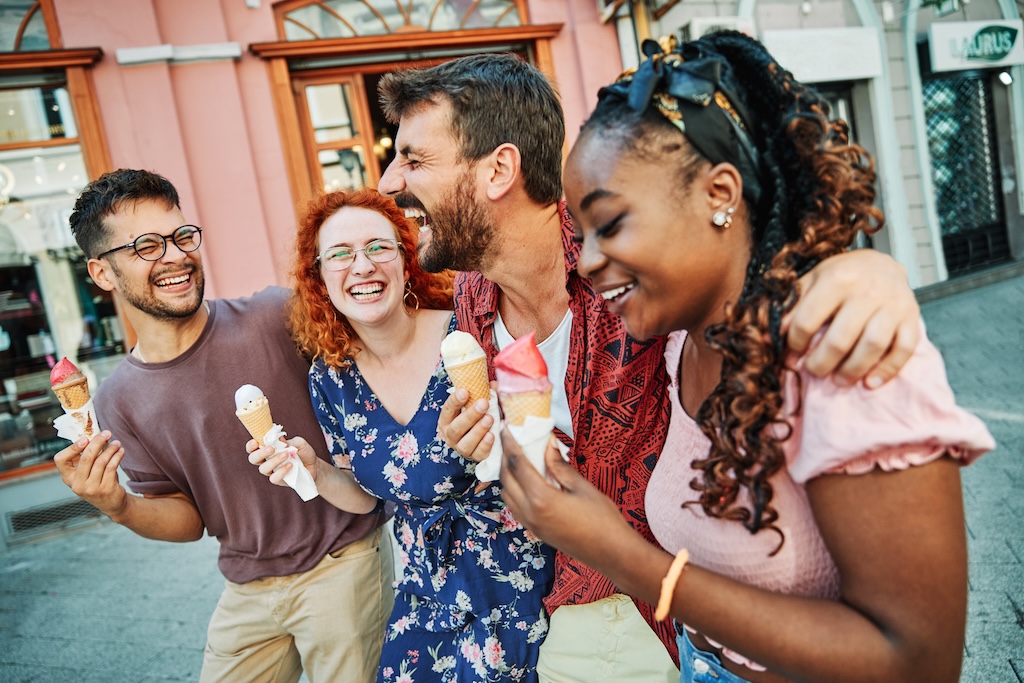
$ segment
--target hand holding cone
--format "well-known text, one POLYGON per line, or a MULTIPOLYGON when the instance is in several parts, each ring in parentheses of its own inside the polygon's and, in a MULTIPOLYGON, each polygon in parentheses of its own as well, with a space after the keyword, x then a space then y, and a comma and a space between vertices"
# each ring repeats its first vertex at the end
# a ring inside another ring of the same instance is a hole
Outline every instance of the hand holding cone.
POLYGON ((96 424, 90 404, 91 397, 87 379, 81 371, 69 359, 65 357, 51 369, 50 379, 51 387, 61 404, 66 414, 72 417, 77 424, 80 430, 86 437, 91 438, 96 432, 96 424))
POLYGON ((294 449, 284 440, 285 433, 280 425, 274 424, 271 414, 268 400, 262 391, 254 385, 247 384, 240 387, 235 394, 236 415, 259 446, 273 445, 275 451, 274 455, 289 450, 287 462, 291 462, 291 467, 284 476, 284 482, 300 496, 304 502, 311 500, 319 495, 317 488, 312 476, 297 456, 294 449))

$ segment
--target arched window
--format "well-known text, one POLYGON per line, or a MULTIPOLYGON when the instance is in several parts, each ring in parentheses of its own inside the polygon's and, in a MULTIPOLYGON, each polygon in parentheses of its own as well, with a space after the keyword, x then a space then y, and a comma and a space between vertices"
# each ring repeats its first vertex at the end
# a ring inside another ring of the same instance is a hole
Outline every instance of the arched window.
POLYGON ((62 412, 49 387, 49 369, 64 354, 85 367, 118 358, 123 350, 122 327, 110 295, 97 288, 88 277, 83 256, 67 224, 76 197, 88 181, 109 169, 110 163, 92 84, 90 67, 103 56, 100 49, 63 49, 50 0, 30 1, 0 0, 0 480, 52 466, 52 456, 68 443, 56 437, 51 420, 62 412))
POLYGON ((279 33, 287 40, 302 40, 355 37, 419 31, 448 31, 521 26, 524 22, 525 12, 521 3, 514 0, 350 0, 294 0, 274 7, 279 33))

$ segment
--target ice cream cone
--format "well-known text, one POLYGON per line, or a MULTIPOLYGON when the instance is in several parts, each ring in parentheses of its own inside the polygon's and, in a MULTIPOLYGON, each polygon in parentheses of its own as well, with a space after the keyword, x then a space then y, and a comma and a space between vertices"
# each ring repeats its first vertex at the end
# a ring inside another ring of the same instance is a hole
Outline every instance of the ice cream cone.
POLYGON ((259 444, 263 444, 264 437, 273 426, 273 421, 268 401, 265 398, 260 401, 254 402, 245 408, 236 410, 236 415, 246 428, 250 434, 259 444))
POLYGON ((78 411, 70 414, 80 424, 86 437, 91 439, 95 431, 92 416, 90 411, 78 411))
POLYGON ((499 398, 506 422, 513 425, 522 425, 528 415, 543 418, 550 418, 551 394, 551 387, 543 391, 531 391, 511 393, 499 393, 499 398))
POLYGON ((445 363, 445 367, 454 387, 466 389, 470 395, 469 403, 473 403, 480 398, 488 400, 490 396, 490 387, 488 379, 486 358, 481 357, 462 364, 451 364, 445 363))
POLYGON ((52 387, 62 406, 67 410, 77 410, 86 404, 90 399, 90 394, 87 380, 84 376, 82 378, 52 387))

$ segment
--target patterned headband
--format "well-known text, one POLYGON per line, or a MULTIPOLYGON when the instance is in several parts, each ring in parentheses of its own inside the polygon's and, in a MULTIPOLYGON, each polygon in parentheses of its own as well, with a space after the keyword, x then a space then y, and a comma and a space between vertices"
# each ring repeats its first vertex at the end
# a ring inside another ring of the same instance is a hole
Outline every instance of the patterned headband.
POLYGON ((623 73, 616 82, 599 90, 599 101, 609 98, 624 100, 633 111, 642 112, 652 104, 662 116, 678 128, 701 154, 713 164, 726 162, 735 165, 743 180, 743 194, 751 204, 756 205, 761 194, 759 153, 752 139, 748 116, 741 100, 733 94, 737 91, 731 66, 723 57, 699 43, 687 43, 678 51, 665 53, 657 42, 649 39, 644 41, 642 49, 647 58, 638 68, 623 73))

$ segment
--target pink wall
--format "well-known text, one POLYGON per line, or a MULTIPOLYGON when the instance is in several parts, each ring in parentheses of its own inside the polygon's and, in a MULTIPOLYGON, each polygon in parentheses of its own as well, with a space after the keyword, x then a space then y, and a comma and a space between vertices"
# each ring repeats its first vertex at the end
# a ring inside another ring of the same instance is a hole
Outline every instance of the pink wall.
POLYGON ((564 23, 562 31, 553 44, 553 50, 558 90, 561 96, 567 126, 567 141, 570 146, 575 140, 580 127, 594 107, 598 89, 609 83, 622 72, 622 64, 616 32, 612 23, 605 25, 600 23, 596 0, 566 0, 562 2, 547 0, 528 0, 530 20, 534 24, 564 23))
MULTIPOLYGON (((295 227, 295 217, 266 64, 248 52, 250 43, 277 40, 271 2, 264 0, 253 10, 240 0, 55 0, 64 47, 101 47, 105 55, 92 71, 113 167, 147 168, 167 176, 180 191, 184 215, 207 229, 203 249, 209 296, 244 296, 271 283, 286 284, 295 227), (238 42, 243 52, 240 59, 185 63, 118 64, 116 49, 171 45, 178 47, 238 42)), ((528 0, 532 23, 565 23, 553 46, 557 82, 566 114, 568 140, 572 142, 596 99, 596 91, 618 74, 622 66, 614 28, 599 23, 595 0, 528 0)))

